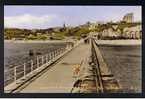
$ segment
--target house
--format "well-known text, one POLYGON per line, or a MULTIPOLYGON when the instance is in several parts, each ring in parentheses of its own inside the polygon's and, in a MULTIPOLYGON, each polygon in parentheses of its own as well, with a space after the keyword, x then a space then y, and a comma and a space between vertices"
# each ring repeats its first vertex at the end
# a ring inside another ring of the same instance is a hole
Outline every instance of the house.
POLYGON ((142 29, 141 25, 139 25, 132 27, 128 27, 124 28, 123 32, 125 37, 128 38, 136 39, 140 39, 142 35, 142 29))

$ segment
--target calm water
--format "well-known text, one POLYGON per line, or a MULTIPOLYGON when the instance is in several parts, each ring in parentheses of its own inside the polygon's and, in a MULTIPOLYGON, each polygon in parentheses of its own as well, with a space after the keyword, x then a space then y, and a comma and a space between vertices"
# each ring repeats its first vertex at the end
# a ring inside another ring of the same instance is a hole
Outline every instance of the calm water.
POLYGON ((107 64, 116 78, 118 80, 121 87, 124 93, 125 92, 135 92, 140 93, 142 88, 142 72, 141 56, 142 58, 141 51, 141 46, 101 46, 99 47, 107 64))
MULTIPOLYGON (((137 92, 141 92, 142 87, 141 84, 142 86, 141 80, 142 82, 142 72, 141 56, 142 58, 141 51, 141 46, 111 46, 101 45, 99 47, 107 64, 111 70, 115 77, 119 82, 120 85, 123 90, 123 92, 132 92, 130 91, 137 92)), ((65 43, 5 43, 4 48, 4 57, 5 71, 12 64, 13 64, 12 66, 25 62, 36 57, 30 57, 29 54, 29 50, 33 50, 37 52, 42 52, 40 53, 44 54, 48 53, 58 48, 62 47, 66 45, 65 43)))
POLYGON ((11 65, 15 65, 20 64, 29 60, 35 57, 30 57, 29 54, 29 50, 34 50, 32 51, 41 53, 41 55, 48 53, 58 48, 62 47, 66 45, 65 43, 23 43, 5 42, 4 45, 4 61, 5 69, 6 69, 11 65))

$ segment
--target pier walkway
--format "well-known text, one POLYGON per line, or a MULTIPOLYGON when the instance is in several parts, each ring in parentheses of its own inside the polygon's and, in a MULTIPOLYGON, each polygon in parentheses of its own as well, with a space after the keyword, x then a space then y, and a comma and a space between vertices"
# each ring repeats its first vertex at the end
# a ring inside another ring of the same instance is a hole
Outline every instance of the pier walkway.
POLYGON ((89 44, 85 44, 83 43, 81 44, 75 48, 61 59, 53 66, 39 77, 30 83, 22 86, 17 91, 21 93, 70 93, 70 92, 73 87, 74 82, 75 84, 76 79, 74 75, 73 76, 74 68, 76 65, 80 65, 82 61, 86 58, 89 52, 89 44))
MULTIPOLYGON (((95 39, 91 38, 89 39, 82 40, 78 42, 73 46, 67 46, 64 48, 59 49, 50 54, 40 57, 41 62, 37 61, 38 68, 37 66, 37 68, 33 70, 34 64, 28 65, 29 67, 24 66, 24 75, 19 79, 17 79, 17 74, 19 74, 17 67, 14 68, 14 78, 15 78, 13 83, 5 87, 5 91, 9 93, 116 93, 129 92, 133 92, 135 89, 130 89, 126 91, 126 88, 125 88, 121 86, 126 86, 131 83, 123 83, 126 82, 131 82, 129 81, 135 82, 132 77, 136 77, 135 76, 131 76, 133 71, 135 75, 138 75, 141 73, 140 70, 133 69, 132 65, 133 66, 131 61, 134 59, 136 63, 135 67, 139 65, 140 61, 136 61, 139 60, 140 55, 137 54, 139 50, 139 49, 134 50, 135 53, 136 51, 136 55, 133 55, 126 51, 131 51, 129 50, 133 47, 125 48, 121 47, 121 49, 116 47, 111 49, 112 50, 108 50, 108 45, 106 50, 104 50, 107 47, 103 46, 103 50, 101 47, 95 39), (126 58, 127 61, 126 61, 121 62, 119 57, 123 57, 122 56, 126 58), (32 71, 26 75, 27 71, 30 67, 32 71), (114 54, 119 51, 117 50, 123 50, 123 52, 118 52, 121 54, 114 54), (39 66, 40 63, 45 63, 41 65, 43 66, 39 66), (133 57, 137 57, 135 60, 135 58, 131 58, 131 56, 133 57), (118 63, 114 62, 116 59, 118 63), (128 68, 126 70, 122 69, 124 68, 128 68), (123 74, 127 72, 128 73, 124 76, 125 75, 123 74), (116 55, 120 55, 118 56, 116 58, 116 55), (130 75, 126 75, 130 73, 130 75), (125 56, 127 55, 126 54, 130 56, 125 56), (130 78, 130 80, 127 79, 130 78)), ((136 80, 138 84, 131 84, 131 86, 135 85, 135 87, 134 88, 137 86, 141 87, 138 80, 136 80)), ((136 88, 140 90, 136 92, 140 92, 141 88, 136 88)), ((136 76, 139 80, 139 76, 138 77, 136 76)), ((136 48, 135 46, 134 49, 136 48)))

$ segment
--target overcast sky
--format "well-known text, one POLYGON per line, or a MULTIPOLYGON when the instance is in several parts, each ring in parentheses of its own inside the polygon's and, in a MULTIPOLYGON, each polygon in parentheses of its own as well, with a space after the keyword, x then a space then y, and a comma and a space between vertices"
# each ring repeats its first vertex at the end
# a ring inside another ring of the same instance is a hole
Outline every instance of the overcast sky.
POLYGON ((35 28, 47 28, 57 26, 62 26, 64 22, 69 26, 74 26, 86 23, 88 21, 92 22, 101 21, 117 21, 121 20, 124 15, 131 12, 134 13, 134 20, 136 21, 140 21, 141 19, 141 6, 5 6, 4 9, 4 26, 7 27, 26 28, 30 29, 35 28))

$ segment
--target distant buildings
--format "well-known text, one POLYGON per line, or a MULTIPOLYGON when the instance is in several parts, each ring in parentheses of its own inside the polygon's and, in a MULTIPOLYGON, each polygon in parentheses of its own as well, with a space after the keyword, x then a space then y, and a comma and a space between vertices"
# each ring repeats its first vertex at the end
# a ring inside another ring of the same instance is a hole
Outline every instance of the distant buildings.
POLYGON ((89 26, 90 31, 92 29, 96 29, 98 25, 104 24, 104 22, 98 21, 94 23, 90 23, 89 26))
POLYGON ((133 21, 133 13, 127 13, 123 18, 123 20, 121 21, 128 23, 132 23, 133 21))
POLYGON ((130 27, 131 28, 126 27, 123 31, 124 32, 123 36, 127 38, 137 39, 141 39, 142 33, 142 29, 141 25, 136 25, 138 26, 130 27))
POLYGON ((112 38, 116 38, 120 36, 120 33, 118 31, 114 31, 114 29, 113 28, 109 28, 104 30, 103 31, 101 34, 102 37, 105 38, 107 37, 112 38))
POLYGON ((120 29, 113 30, 115 29, 112 28, 104 29, 102 33, 98 34, 99 35, 100 35, 102 39, 107 38, 112 38, 116 39, 114 38, 118 39, 116 38, 127 39, 141 39, 142 37, 142 29, 141 25, 138 25, 130 27, 125 27, 121 33, 120 29))

